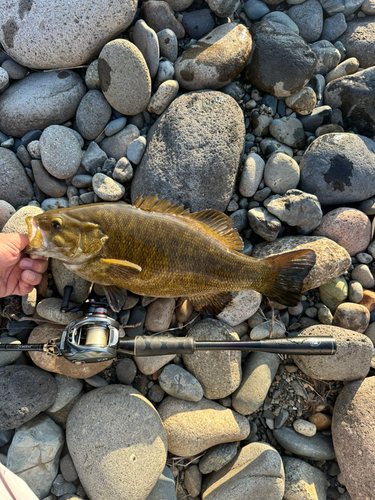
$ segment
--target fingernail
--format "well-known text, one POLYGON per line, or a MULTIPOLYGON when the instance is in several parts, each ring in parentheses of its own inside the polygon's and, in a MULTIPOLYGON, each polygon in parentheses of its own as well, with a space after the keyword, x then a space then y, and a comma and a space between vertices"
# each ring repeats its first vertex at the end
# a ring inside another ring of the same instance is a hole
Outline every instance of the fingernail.
POLYGON ((20 267, 23 269, 30 269, 32 267, 33 263, 26 259, 23 259, 20 263, 20 267))
POLYGON ((34 281, 36 277, 35 273, 31 271, 28 271, 27 274, 27 280, 30 281, 34 281))

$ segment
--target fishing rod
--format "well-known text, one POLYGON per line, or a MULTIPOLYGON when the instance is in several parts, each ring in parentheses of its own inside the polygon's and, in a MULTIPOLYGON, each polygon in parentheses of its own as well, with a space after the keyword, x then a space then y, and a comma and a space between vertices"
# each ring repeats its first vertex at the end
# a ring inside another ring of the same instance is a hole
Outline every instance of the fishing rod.
POLYGON ((190 337, 146 336, 138 336, 133 339, 120 340, 120 324, 107 314, 107 309, 103 303, 91 299, 87 302, 70 308, 64 307, 66 311, 72 311, 86 310, 85 316, 69 323, 62 332, 61 338, 49 340, 46 344, 0 344, 0 351, 35 351, 44 352, 50 355, 62 356, 76 365, 99 362, 115 359, 118 353, 122 353, 137 356, 155 356, 173 354, 191 354, 196 351, 225 350, 256 351, 296 355, 333 355, 336 351, 336 343, 333 337, 301 337, 243 341, 196 341, 190 337))

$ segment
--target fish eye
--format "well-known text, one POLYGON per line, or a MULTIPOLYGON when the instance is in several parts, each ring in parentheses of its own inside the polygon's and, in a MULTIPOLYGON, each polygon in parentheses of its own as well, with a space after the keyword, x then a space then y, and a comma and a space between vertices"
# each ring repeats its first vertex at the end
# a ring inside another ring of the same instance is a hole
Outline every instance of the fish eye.
POLYGON ((51 221, 51 226, 55 229, 59 229, 61 226, 61 221, 59 219, 55 219, 51 221))

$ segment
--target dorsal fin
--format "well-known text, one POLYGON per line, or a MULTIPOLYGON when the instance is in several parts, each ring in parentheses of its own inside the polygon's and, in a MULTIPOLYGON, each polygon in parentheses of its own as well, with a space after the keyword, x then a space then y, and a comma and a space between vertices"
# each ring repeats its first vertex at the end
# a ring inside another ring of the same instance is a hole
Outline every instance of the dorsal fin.
POLYGON ((217 210, 211 209, 207 209, 200 212, 189 214, 188 217, 199 222, 214 233, 231 249, 239 251, 243 249, 243 242, 238 233, 237 229, 233 228, 233 221, 227 215, 217 210))
POLYGON ((207 209, 200 212, 190 213, 190 211, 179 205, 170 201, 166 201, 165 198, 159 199, 157 195, 147 195, 144 199, 142 195, 134 201, 134 206, 143 210, 178 215, 182 216, 200 223, 205 229, 210 231, 232 250, 237 250, 239 251, 243 249, 243 242, 237 231, 233 226, 233 221, 226 214, 214 209, 207 209))
POLYGON ((147 211, 154 212, 166 213, 178 215, 186 215, 190 214, 189 210, 184 208, 183 206, 179 206, 177 203, 173 203, 169 200, 165 200, 165 198, 159 199, 157 195, 148 195, 144 198, 145 197, 141 196, 136 199, 133 205, 137 208, 147 211))

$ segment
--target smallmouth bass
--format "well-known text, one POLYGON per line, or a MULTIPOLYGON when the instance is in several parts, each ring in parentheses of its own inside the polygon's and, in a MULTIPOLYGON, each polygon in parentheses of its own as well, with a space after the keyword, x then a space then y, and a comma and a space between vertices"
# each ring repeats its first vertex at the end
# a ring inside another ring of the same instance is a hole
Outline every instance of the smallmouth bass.
POLYGON ((230 299, 230 292, 249 289, 258 291, 282 304, 293 306, 299 302, 303 280, 315 263, 315 252, 311 250, 297 250, 261 259, 256 259, 240 253, 244 245, 230 218, 221 212, 211 209, 191 213, 182 207, 149 194, 146 198, 140 197, 134 205, 102 203, 48 211, 34 217, 26 217, 30 244, 24 252, 41 256, 52 257, 62 261, 68 269, 85 279, 103 285, 110 307, 118 313, 126 299, 125 289, 140 295, 159 297, 186 297, 196 309, 215 312, 220 311, 230 299))

